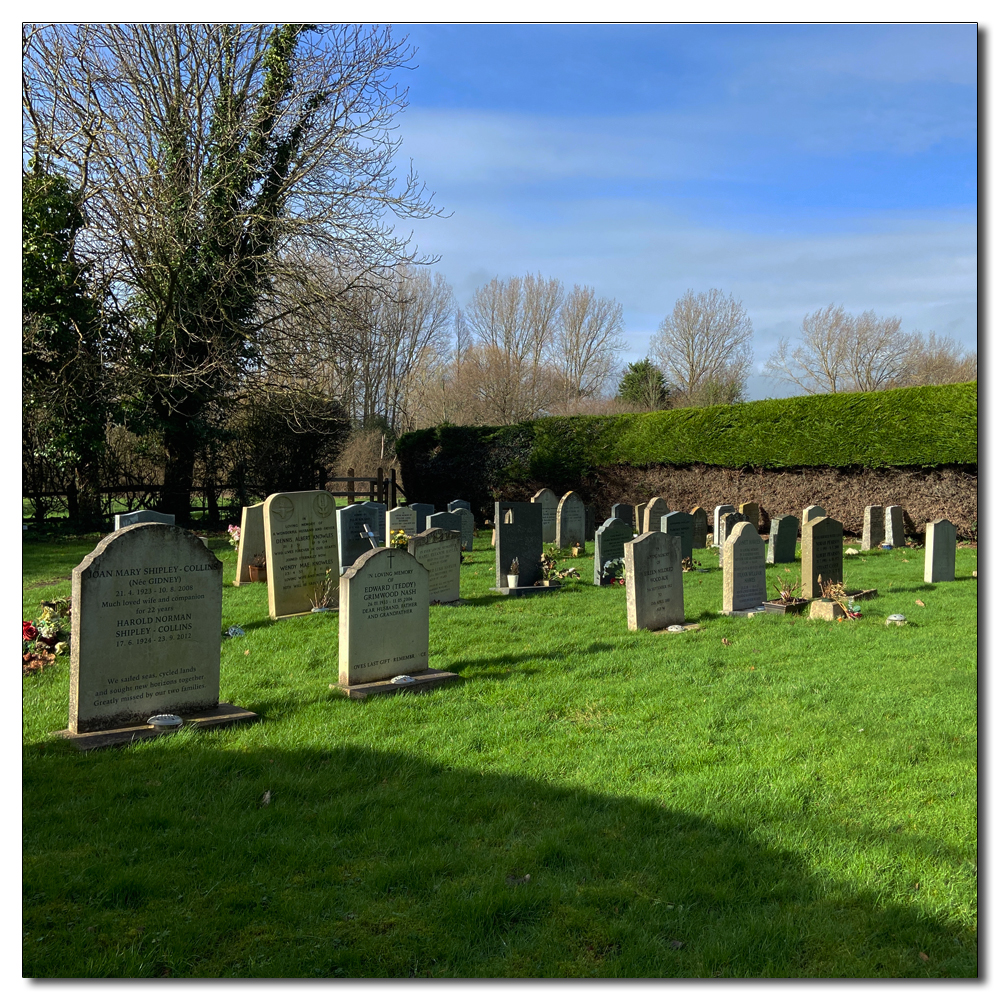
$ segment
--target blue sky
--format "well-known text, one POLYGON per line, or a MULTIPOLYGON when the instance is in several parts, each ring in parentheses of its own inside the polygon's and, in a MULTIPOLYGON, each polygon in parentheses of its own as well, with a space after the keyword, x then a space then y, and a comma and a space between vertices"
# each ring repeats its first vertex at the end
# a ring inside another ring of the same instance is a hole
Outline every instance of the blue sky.
MULTIPOLYGON (((398 224, 412 229, 419 249, 442 256, 437 268, 452 284, 461 303, 488 279, 538 271, 568 285, 587 284, 624 305, 629 361, 646 355, 649 337, 683 291, 717 288, 741 298, 754 324, 757 365, 772 352, 780 336, 794 337, 804 315, 830 303, 902 317, 904 329, 950 335, 972 348, 977 344, 977 32, 975 24, 616 24, 399 24, 416 48, 416 69, 403 75, 411 104, 399 120, 402 160, 409 158, 450 218, 398 224)), ((791 394, 786 388, 755 375, 750 384, 750 398, 791 394)))

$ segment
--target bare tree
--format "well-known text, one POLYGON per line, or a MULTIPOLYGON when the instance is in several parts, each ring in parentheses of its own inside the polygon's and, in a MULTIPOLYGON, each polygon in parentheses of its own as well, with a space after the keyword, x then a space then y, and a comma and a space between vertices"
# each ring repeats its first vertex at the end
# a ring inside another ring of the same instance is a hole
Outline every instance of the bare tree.
POLYGON ((590 287, 574 286, 561 305, 550 355, 563 380, 566 402, 599 394, 617 372, 619 356, 626 346, 620 335, 624 327, 621 305, 612 299, 598 297, 594 289, 590 287))
POLYGON ((934 385, 973 381, 978 379, 978 361, 977 352, 966 350, 951 337, 939 337, 932 331, 925 339, 922 334, 915 334, 905 374, 898 384, 905 385, 934 385))
POLYGON ((715 288, 697 295, 690 289, 676 302, 672 313, 661 322, 650 342, 650 351, 669 384, 675 388, 674 406, 690 406, 737 402, 743 397, 752 359, 752 325, 741 302, 715 288))

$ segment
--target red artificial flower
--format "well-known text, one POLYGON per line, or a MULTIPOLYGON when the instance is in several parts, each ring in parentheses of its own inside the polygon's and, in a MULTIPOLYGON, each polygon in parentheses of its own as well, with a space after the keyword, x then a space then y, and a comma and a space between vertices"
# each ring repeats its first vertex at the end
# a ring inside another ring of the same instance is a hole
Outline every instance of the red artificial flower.
POLYGON ((34 641, 38 635, 38 631, 30 621, 26 621, 22 620, 22 632, 24 641, 34 641))

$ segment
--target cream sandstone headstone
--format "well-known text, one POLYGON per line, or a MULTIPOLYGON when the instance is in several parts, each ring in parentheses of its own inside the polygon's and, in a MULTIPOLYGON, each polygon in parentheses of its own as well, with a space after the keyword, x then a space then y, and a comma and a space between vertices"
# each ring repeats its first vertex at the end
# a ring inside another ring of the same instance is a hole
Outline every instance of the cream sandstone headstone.
POLYGON ((233 582, 234 587, 250 582, 249 567, 250 561, 256 556, 266 554, 264 530, 263 502, 243 508, 241 520, 240 535, 237 551, 237 575, 233 582))
POLYGON ((804 522, 802 526, 801 557, 803 597, 810 599, 822 596, 822 585, 828 582, 843 583, 843 524, 830 517, 820 517, 804 522))
POLYGON ((411 537, 406 550, 428 571, 428 598, 430 602, 451 603, 460 600, 461 541, 459 532, 438 528, 430 528, 411 537))
POLYGON ((642 532, 661 531, 661 518, 669 514, 670 509, 665 500, 661 497, 653 497, 646 503, 643 513, 642 532))
POLYGON ((409 538, 417 534, 417 513, 410 507, 397 507, 386 511, 385 520, 385 539, 387 545, 391 544, 391 532, 402 529, 409 538))
POLYGON ((744 515, 749 523, 753 525, 755 529, 759 531, 760 517, 760 509, 758 504, 754 502, 749 502, 741 504, 737 510, 744 515))
POLYGON ((551 489, 543 488, 531 497, 530 502, 540 504, 542 511, 542 540, 544 544, 556 542, 556 517, 559 499, 551 489))

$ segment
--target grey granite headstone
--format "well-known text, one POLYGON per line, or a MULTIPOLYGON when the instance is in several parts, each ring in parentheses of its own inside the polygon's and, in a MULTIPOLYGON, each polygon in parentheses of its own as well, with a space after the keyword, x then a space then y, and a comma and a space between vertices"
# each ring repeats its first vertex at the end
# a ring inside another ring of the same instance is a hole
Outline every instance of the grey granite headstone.
POLYGON ((416 525, 416 533, 423 532, 426 528, 426 518, 435 512, 435 508, 432 504, 418 503, 414 503, 409 505, 411 509, 415 512, 417 518, 416 525))
POLYGON ((461 521, 461 547, 463 551, 473 551, 475 523, 471 510, 459 507, 452 512, 459 516, 461 521))
POLYGON ((137 523, 158 523, 170 525, 175 525, 175 515, 163 513, 152 510, 142 510, 115 515, 115 531, 137 523))
POLYGON ((720 549, 720 530, 719 519, 724 513, 736 512, 735 506, 731 504, 723 504, 718 506, 714 509, 713 522, 713 546, 720 549))
POLYGON ((682 558, 692 558, 694 538, 694 519, 691 514, 679 511, 673 511, 661 518, 659 530, 670 535, 675 535, 681 539, 681 552, 682 558))
POLYGON ((364 533, 366 523, 374 533, 375 526, 371 524, 372 513, 365 504, 354 504, 343 507, 338 507, 336 511, 336 531, 341 576, 360 556, 372 549, 372 544, 364 533))
POLYGON ((542 534, 542 507, 539 503, 503 501, 494 504, 494 522, 496 534, 496 587, 507 588, 507 579, 512 561, 516 558, 519 566, 518 586, 531 586, 541 578, 542 534))
POLYGON ((139 522, 105 537, 72 572, 69 733, 78 734, 141 725, 153 714, 190 714, 219 705, 223 563, 191 532, 168 524, 139 522))
POLYGON ((877 549, 885 539, 885 511, 883 506, 879 505, 865 506, 861 549, 866 550, 877 549))
POLYGON ((618 503, 611 506, 611 517, 620 520, 625 521, 634 531, 635 527, 634 518, 634 507, 629 504, 618 503))
POLYGON ((795 551, 799 527, 799 519, 791 514, 770 519, 770 531, 766 559, 767 564, 777 564, 794 562, 796 557, 795 551))
POLYGON ((822 596, 822 586, 828 582, 843 583, 843 524, 830 517, 819 517, 806 522, 802 527, 801 559, 803 596, 808 599, 822 596))
POLYGON ((903 508, 897 504, 886 508, 885 513, 885 541, 895 548, 904 547, 905 543, 903 508))
POLYGON ((824 508, 818 505, 810 505, 803 509, 801 522, 803 526, 809 521, 818 518, 828 516, 824 508))
POLYGON ((625 543, 625 564, 627 623, 630 630, 646 629, 655 630, 663 629, 671 625, 684 623, 683 581, 679 538, 658 532, 646 532, 625 543))
POLYGON ((556 516, 559 499, 551 489, 544 488, 535 493, 530 502, 540 505, 542 509, 542 538, 544 544, 554 543, 556 539, 556 516))
POLYGON ((603 570, 606 562, 624 557, 624 544, 632 540, 633 536, 632 527, 624 520, 612 517, 608 519, 595 531, 594 548, 594 586, 600 586, 603 582, 603 570))
POLYGON ((556 533, 555 544, 560 549, 566 549, 575 544, 583 544, 585 540, 586 529, 584 504, 576 492, 570 491, 563 496, 559 502, 556 515, 556 533))
POLYGON ((459 533, 438 528, 431 528, 412 537, 408 544, 408 551, 428 572, 428 597, 431 602, 451 603, 460 599, 461 540, 459 533))
POLYGON ((666 515, 670 512, 670 508, 662 497, 653 497, 646 503, 643 513, 643 532, 655 531, 659 531, 662 517, 666 515))
POLYGON ((955 567, 957 543, 956 526, 946 519, 940 519, 926 524, 924 580, 927 583, 955 581, 955 567))
POLYGON ((707 512, 698 505, 690 511, 693 521, 693 549, 705 549, 707 546, 707 537, 708 529, 707 512))
POLYGON ((752 609, 762 604, 766 599, 765 554, 765 544, 755 526, 747 520, 735 525, 724 543, 725 557, 723 568, 723 614, 729 614, 735 611, 752 609))
POLYGON ((736 511, 721 513, 719 520, 718 539, 719 543, 718 552, 718 563, 720 567, 724 566, 725 552, 724 542, 728 539, 729 535, 738 523, 747 523, 746 517, 742 514, 736 511))
POLYGON ((448 503, 447 508, 447 512, 454 512, 461 508, 468 510, 471 514, 471 505, 469 501, 457 499, 448 503))
POLYGON ((429 516, 427 520, 427 529, 436 528, 447 530, 462 532, 462 518, 460 514, 456 512, 438 512, 429 516))

